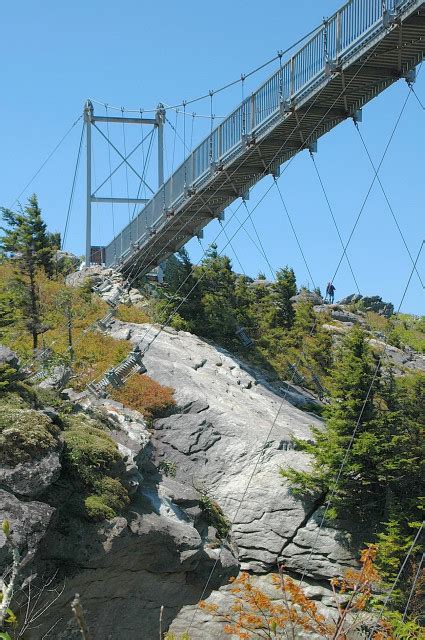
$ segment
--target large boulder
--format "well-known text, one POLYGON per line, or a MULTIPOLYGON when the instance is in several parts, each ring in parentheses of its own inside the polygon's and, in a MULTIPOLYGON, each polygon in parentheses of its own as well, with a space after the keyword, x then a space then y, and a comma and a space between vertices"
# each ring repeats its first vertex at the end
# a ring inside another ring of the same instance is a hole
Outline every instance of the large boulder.
POLYGON ((71 377, 71 370, 68 366, 64 365, 58 365, 53 367, 47 376, 39 383, 39 387, 43 389, 53 389, 57 390, 62 389, 67 385, 71 377))
MULTIPOLYGON (((163 619, 164 630, 184 604, 195 602, 206 578, 215 567, 215 575, 208 592, 224 583, 238 572, 238 564, 228 547, 207 548, 189 516, 179 506, 170 504, 153 483, 138 494, 127 517, 119 517, 100 524, 77 521, 63 522, 60 528, 53 530, 40 546, 40 554, 46 563, 74 567, 73 575, 68 578, 64 592, 59 600, 50 608, 48 617, 42 621, 42 632, 47 631, 55 619, 61 618, 60 628, 55 629, 55 638, 67 640, 80 638, 68 604, 76 592, 81 592, 93 640, 115 639, 138 640, 141 636, 147 640, 158 637, 158 623, 161 606, 165 607, 163 619)), ((173 480, 171 491, 185 501, 193 502, 194 494, 190 495, 173 480)), ((35 634, 28 637, 35 639, 41 637, 35 634)))
POLYGON ((40 495, 54 482, 58 479, 61 471, 60 454, 58 450, 52 450, 38 459, 34 459, 28 462, 19 463, 11 466, 2 464, 0 468, 0 485, 13 493, 23 497, 36 497, 40 495))
MULTIPOLYGON (((0 511, 2 520, 8 520, 10 524, 11 535, 14 542, 17 546, 23 560, 27 562, 34 556, 41 540, 45 536, 52 519, 55 509, 48 505, 41 502, 32 501, 28 502, 22 502, 12 494, 0 488, 0 511)), ((0 529, 0 569, 4 570, 10 563, 11 558, 10 554, 10 550, 3 532, 0 529)))
POLYGON ((56 250, 54 257, 54 262, 59 270, 63 272, 76 270, 79 265, 81 261, 80 258, 73 254, 62 250, 56 250))
POLYGON ((11 367, 9 368, 18 369, 19 367, 19 358, 16 353, 6 346, 0 344, 0 366, 5 365, 11 367))
POLYGON ((302 288, 296 295, 291 298, 291 302, 295 303, 304 302, 309 302, 315 305, 319 305, 323 304, 323 298, 318 293, 314 291, 310 291, 306 289, 302 288))

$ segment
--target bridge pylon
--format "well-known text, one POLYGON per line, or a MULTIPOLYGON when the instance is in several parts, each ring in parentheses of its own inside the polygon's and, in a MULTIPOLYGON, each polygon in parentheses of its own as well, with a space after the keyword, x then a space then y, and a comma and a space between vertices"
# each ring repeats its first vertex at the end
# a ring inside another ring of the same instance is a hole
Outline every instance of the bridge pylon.
POLYGON ((132 124, 153 126, 158 131, 157 142, 158 168, 158 189, 164 182, 164 128, 166 111, 163 104, 159 104, 154 118, 143 117, 141 112, 141 117, 127 117, 122 109, 121 116, 110 116, 108 112, 105 116, 95 114, 92 102, 88 99, 84 105, 83 114, 86 133, 86 228, 85 261, 86 269, 92 262, 92 246, 91 242, 92 220, 92 203, 139 204, 144 206, 150 199, 135 197, 117 197, 113 195, 106 197, 96 195, 99 191, 112 177, 119 167, 125 164, 149 190, 153 196, 154 192, 144 180, 145 166, 140 174, 129 161, 129 158, 139 145, 124 156, 105 133, 100 129, 97 123, 117 124, 126 125, 132 124), (93 128, 97 130, 107 143, 117 154, 121 160, 120 164, 112 170, 103 182, 93 190, 92 179, 92 136, 93 128))

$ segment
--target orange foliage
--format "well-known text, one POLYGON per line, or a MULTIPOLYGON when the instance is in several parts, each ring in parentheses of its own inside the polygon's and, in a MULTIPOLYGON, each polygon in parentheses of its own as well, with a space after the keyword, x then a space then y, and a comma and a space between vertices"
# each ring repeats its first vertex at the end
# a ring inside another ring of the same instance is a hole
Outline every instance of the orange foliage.
POLYGON ((137 410, 146 418, 156 417, 162 414, 170 408, 175 405, 172 388, 163 386, 158 383, 146 375, 139 375, 137 374, 130 377, 122 388, 113 390, 111 394, 114 399, 120 402, 127 407, 137 410))
MULTIPOLYGON (((326 620, 319 610, 316 603, 305 594, 301 586, 289 577, 285 576, 281 567, 278 575, 272 576, 273 583, 280 592, 279 600, 272 598, 254 585, 249 574, 242 573, 232 581, 231 593, 236 597, 229 611, 221 611, 217 605, 201 602, 200 607, 208 613, 220 616, 225 622, 224 632, 242 640, 257 638, 277 639, 297 636, 299 631, 316 634, 323 638, 335 640, 347 639, 347 633, 352 631, 363 622, 357 615, 364 610, 370 599, 373 585, 378 582, 378 575, 374 566, 377 549, 375 545, 371 545, 361 553, 361 570, 349 569, 341 579, 335 578, 331 580, 337 611, 336 620, 326 620)), ((391 629, 387 623, 379 622, 379 629, 373 636, 373 640, 392 640, 391 629)))

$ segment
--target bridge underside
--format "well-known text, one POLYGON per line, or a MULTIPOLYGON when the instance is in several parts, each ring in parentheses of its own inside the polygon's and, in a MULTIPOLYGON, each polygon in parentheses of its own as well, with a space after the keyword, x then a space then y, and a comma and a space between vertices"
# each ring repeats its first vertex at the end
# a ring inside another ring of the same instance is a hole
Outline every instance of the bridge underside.
POLYGON ((362 41, 357 50, 353 47, 347 59, 328 65, 304 93, 297 95, 295 99, 283 102, 269 120, 242 139, 241 143, 224 161, 212 164, 206 177, 189 189, 173 208, 166 210, 140 241, 118 259, 117 266, 127 274, 145 273, 181 247, 236 199, 240 197, 266 174, 275 172, 279 166, 349 117, 397 80, 408 75, 424 57, 425 43, 425 2, 410 3, 411 8, 393 22, 372 33, 368 41, 362 41))

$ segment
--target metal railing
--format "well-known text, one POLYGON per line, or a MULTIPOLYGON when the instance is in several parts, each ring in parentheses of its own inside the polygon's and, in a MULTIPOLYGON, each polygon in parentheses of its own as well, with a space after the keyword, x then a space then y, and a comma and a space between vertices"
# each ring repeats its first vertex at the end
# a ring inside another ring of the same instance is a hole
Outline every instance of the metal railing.
POLYGON ((213 179, 212 167, 224 162, 239 151, 243 153, 246 136, 254 136, 267 128, 267 124, 279 115, 281 105, 289 101, 292 105, 329 72, 329 65, 342 63, 375 33, 384 31, 388 17, 401 12, 405 5, 411 4, 412 0, 350 0, 321 26, 306 44, 298 51, 252 94, 248 97, 200 143, 164 184, 133 221, 118 234, 105 249, 106 262, 108 266, 117 262, 143 243, 146 238, 165 220, 167 211, 181 205, 189 189, 193 189, 213 179))

